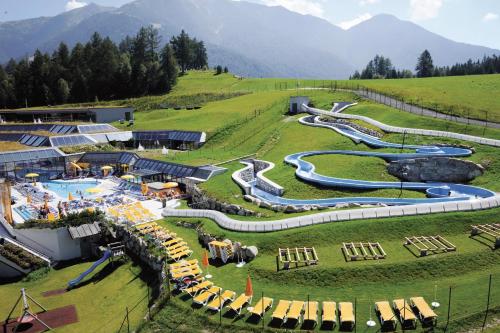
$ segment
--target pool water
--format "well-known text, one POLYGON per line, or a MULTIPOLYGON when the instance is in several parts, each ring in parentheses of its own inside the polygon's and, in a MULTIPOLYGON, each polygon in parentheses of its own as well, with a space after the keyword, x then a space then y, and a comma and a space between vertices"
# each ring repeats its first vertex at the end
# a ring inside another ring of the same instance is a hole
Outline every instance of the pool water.
POLYGON ((90 196, 90 194, 85 192, 87 189, 95 187, 100 184, 96 179, 95 181, 89 180, 85 181, 52 181, 42 182, 42 186, 47 189, 56 193, 60 197, 66 201, 70 192, 75 199, 80 198, 76 191, 80 191, 86 196, 90 196))

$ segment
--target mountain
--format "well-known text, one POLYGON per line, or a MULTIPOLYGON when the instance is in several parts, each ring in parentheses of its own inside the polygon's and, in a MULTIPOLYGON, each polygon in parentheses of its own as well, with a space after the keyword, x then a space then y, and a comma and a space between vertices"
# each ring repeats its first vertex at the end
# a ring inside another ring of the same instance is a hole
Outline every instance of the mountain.
POLYGON ((157 27, 165 42, 183 29, 193 36, 206 42, 210 66, 218 64, 227 65, 233 72, 247 76, 266 76, 332 78, 346 78, 356 69, 361 69, 376 53, 390 58, 396 67, 413 69, 418 56, 425 48, 429 49, 437 65, 448 65, 500 52, 492 49, 455 42, 428 31, 415 24, 387 15, 379 15, 346 31, 322 19, 289 11, 281 7, 270 7, 242 1, 220 0, 136 0, 119 8, 105 7, 92 4, 56 16, 0 23, 0 62, 5 62, 12 57, 17 58, 32 54, 36 48, 51 52, 61 40, 72 46, 79 41, 86 41, 95 30, 118 41, 127 35, 134 35, 140 27, 151 24, 157 27))

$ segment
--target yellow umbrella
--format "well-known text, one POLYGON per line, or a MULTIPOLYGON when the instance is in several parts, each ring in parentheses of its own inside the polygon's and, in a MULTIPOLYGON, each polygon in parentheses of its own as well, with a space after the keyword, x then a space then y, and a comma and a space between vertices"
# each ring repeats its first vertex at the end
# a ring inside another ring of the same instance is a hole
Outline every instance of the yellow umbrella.
POLYGON ((101 167, 101 170, 110 170, 114 168, 111 166, 106 165, 106 166, 101 167))
POLYGON ((25 175, 25 177, 30 178, 40 177, 39 176, 39 174, 35 173, 29 173, 25 175))
POLYGON ((98 193, 102 192, 102 189, 98 188, 90 188, 86 189, 86 192, 91 193, 98 193))
POLYGON ((78 170, 82 170, 82 168, 77 164, 73 162, 70 162, 70 165, 76 169, 78 170))
POLYGON ((179 186, 180 185, 176 182, 167 182, 169 183, 165 183, 163 187, 166 189, 174 188, 179 186))
POLYGON ((128 174, 124 175, 123 175, 119 178, 127 180, 135 179, 135 176, 128 174))
POLYGON ((68 201, 73 201, 74 199, 74 198, 71 192, 69 192, 68 195, 68 201))

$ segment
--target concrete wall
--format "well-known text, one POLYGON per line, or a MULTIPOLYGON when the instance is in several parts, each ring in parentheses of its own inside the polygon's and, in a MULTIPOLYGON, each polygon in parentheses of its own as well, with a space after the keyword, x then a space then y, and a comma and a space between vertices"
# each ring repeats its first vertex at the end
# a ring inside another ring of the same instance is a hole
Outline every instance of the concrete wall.
POLYGON ((306 112, 302 105, 304 104, 307 105, 309 104, 309 97, 301 96, 293 96, 291 97, 290 98, 290 103, 289 112, 293 114, 297 113, 306 112), (293 107, 294 104, 297 104, 297 112, 294 112, 293 107))
POLYGON ((31 229, 15 229, 16 237, 22 243, 27 244, 36 251, 40 252, 54 260, 58 261, 61 260, 68 260, 81 257, 82 253, 81 252, 80 240, 73 240, 70 236, 68 230, 65 228, 51 229, 37 229, 33 228, 31 229))
POLYGON ((121 119, 125 120, 125 113, 130 112, 131 119, 134 119, 133 114, 134 108, 97 108, 95 109, 90 109, 95 115, 95 121, 98 123, 109 123, 121 120, 121 119))

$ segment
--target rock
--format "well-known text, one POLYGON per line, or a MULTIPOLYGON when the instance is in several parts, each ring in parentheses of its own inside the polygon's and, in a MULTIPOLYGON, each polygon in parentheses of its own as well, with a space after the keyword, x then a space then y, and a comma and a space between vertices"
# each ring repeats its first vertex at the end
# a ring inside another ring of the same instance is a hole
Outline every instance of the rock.
POLYGON ((254 204, 258 206, 260 206, 260 205, 262 201, 261 200, 256 198, 254 201, 254 204))
POLYGON ((291 205, 287 205, 284 210, 285 213, 295 213, 297 212, 297 208, 295 206, 291 205))
POLYGON ((250 261, 254 259, 258 254, 258 250, 257 247, 253 246, 247 246, 245 250, 245 255, 248 261, 250 261))
POLYGON ((265 201, 262 201, 259 206, 259 207, 267 209, 271 209, 272 207, 272 205, 265 201))
POLYGON ((272 210, 276 212, 279 212, 281 210, 281 206, 279 205, 272 205, 271 207, 271 211, 272 210))
POLYGON ((244 209, 240 209, 237 213, 237 215, 242 216, 246 216, 246 211, 244 209))
POLYGON ((243 197, 245 201, 249 202, 253 202, 255 199, 253 196, 249 195, 244 195, 244 197, 243 197))
POLYGON ((433 157, 429 158, 423 158, 409 159, 391 162, 387 168, 388 172, 402 180, 416 182, 438 182, 465 183, 470 181, 484 173, 484 168, 480 165, 469 161, 445 157, 433 157))
POLYGON ((349 207, 349 204, 345 203, 338 203, 340 204, 336 204, 335 207, 336 208, 338 209, 347 208, 349 207))

